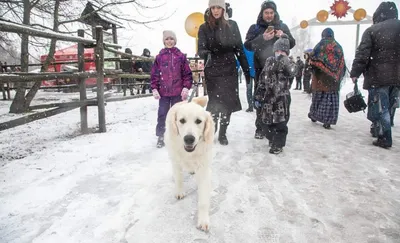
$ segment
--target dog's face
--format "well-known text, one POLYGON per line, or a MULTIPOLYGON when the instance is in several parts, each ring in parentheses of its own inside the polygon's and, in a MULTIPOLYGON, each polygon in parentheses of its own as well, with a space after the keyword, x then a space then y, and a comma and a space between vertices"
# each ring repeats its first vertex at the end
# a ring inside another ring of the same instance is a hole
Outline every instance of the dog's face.
POLYGON ((210 113, 204 110, 207 103, 207 96, 193 98, 193 101, 188 103, 184 101, 174 105, 168 113, 166 121, 167 121, 166 126, 168 134, 174 139, 176 144, 183 144, 184 149, 188 152, 193 152, 200 143, 212 144, 214 139, 214 123, 210 113))
POLYGON ((203 141, 206 141, 210 139, 210 131, 213 135, 214 131, 211 131, 214 126, 212 124, 212 119, 209 113, 207 112, 200 106, 195 103, 188 103, 180 106, 180 108, 176 111, 175 120, 175 124, 179 138, 183 140, 184 148, 187 152, 193 152, 198 144, 203 141))

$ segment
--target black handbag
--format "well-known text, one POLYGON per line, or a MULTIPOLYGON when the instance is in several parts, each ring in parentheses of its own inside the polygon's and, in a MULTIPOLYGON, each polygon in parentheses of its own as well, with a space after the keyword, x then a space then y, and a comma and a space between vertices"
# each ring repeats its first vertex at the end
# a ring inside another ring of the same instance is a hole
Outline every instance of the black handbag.
POLYGON ((356 112, 363 111, 367 108, 367 104, 366 104, 362 95, 358 88, 357 81, 354 86, 354 91, 347 94, 346 96, 346 100, 344 101, 344 105, 346 109, 347 109, 349 113, 354 113, 356 112))

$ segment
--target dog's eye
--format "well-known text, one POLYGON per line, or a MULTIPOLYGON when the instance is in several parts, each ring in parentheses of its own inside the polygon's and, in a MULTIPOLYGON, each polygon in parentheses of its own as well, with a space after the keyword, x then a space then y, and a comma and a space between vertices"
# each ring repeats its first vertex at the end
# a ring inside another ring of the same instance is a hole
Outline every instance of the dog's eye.
POLYGON ((186 123, 186 121, 183 117, 181 120, 180 118, 180 123, 182 124, 186 123))
POLYGON ((202 121, 200 119, 196 119, 195 123, 198 124, 200 124, 202 121))

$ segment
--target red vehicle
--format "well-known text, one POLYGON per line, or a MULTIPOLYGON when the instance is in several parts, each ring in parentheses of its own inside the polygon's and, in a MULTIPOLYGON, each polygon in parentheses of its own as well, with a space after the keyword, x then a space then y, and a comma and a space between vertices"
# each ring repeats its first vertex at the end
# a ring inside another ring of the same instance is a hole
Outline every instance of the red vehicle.
MULTIPOLYGON (((56 51, 54 55, 55 62, 78 61, 78 57, 77 50, 78 44, 72 46, 56 51)), ((78 64, 59 64, 55 65, 49 65, 47 72, 59 72, 68 71, 72 70, 77 69, 78 64)), ((72 84, 76 84, 76 81, 67 79, 59 79, 55 80, 42 81, 42 86, 51 86, 72 84)), ((89 59, 90 60, 94 60, 94 48, 85 48, 84 56, 85 60, 89 59)), ((85 62, 84 71, 96 71, 95 62, 85 62)), ((96 78, 89 78, 85 80, 88 87, 92 87, 96 86, 96 78)), ((105 78, 104 81, 105 84, 112 84, 113 79, 109 78, 105 78)), ((108 64, 108 66, 112 65, 111 69, 115 69, 114 63, 110 62, 105 62, 105 65, 108 64)), ((46 59, 48 55, 43 55, 40 58, 42 64, 46 59)), ((105 55, 110 54, 105 52, 105 55)), ((109 66, 104 68, 110 68, 109 66)))

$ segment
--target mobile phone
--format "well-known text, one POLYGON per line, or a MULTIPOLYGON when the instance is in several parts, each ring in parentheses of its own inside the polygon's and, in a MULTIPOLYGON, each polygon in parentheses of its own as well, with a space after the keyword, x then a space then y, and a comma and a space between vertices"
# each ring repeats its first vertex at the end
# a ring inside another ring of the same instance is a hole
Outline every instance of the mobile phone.
POLYGON ((274 30, 274 26, 268 26, 267 30, 265 31, 268 33, 269 33, 274 30))

